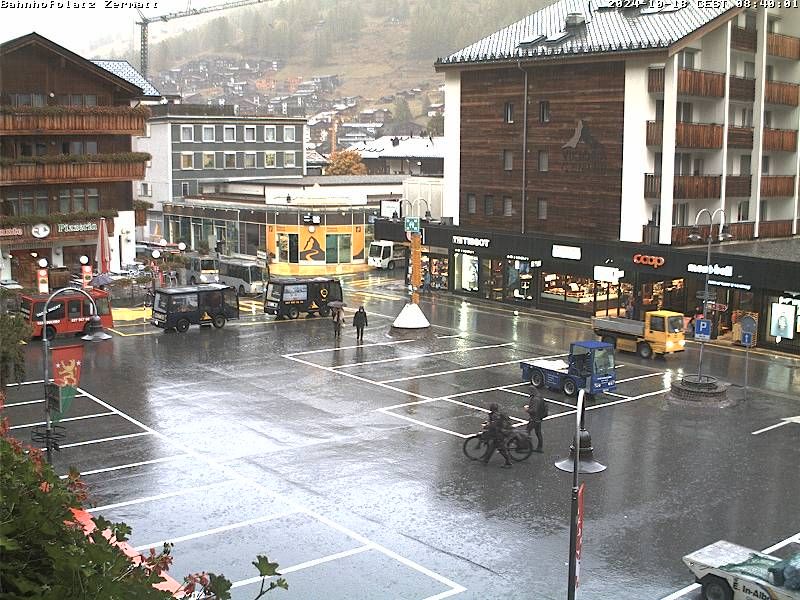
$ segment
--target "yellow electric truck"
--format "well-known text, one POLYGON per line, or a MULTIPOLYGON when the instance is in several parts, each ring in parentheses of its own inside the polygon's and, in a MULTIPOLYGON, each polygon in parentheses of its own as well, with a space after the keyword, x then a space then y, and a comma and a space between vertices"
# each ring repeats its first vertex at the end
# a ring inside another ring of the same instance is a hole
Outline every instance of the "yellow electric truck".
POLYGON ((600 336, 602 341, 614 345, 617 350, 636 353, 643 358, 651 358, 654 354, 663 355, 683 351, 685 347, 684 330, 684 319, 682 313, 661 310, 646 312, 643 321, 612 317, 596 317, 592 319, 592 326, 596 335, 600 336))

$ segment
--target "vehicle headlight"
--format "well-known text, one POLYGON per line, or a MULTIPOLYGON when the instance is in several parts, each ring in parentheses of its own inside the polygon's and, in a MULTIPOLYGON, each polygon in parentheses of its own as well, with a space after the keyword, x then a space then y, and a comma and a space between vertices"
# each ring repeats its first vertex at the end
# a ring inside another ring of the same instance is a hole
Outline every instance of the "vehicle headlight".
POLYGON ((200 276, 200 281, 204 283, 207 283, 208 281, 208 279, 206 275, 202 274, 200 276))
POLYGON ((681 347, 685 346, 686 341, 685 340, 681 340, 678 342, 681 347))
POLYGON ((670 349, 674 346, 673 341, 669 340, 666 343, 666 348, 668 349, 670 349))

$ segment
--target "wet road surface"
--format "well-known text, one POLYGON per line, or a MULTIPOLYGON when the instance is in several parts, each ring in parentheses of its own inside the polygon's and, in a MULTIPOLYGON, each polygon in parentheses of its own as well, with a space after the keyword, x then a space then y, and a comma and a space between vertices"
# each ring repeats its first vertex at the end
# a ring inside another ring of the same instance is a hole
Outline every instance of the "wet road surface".
MULTIPOLYGON (((357 344, 352 326, 335 343, 329 319, 277 321, 260 313, 258 301, 242 301, 247 317, 220 330, 192 328, 186 334, 164 333, 147 325, 118 324, 113 341, 87 345, 80 392, 63 423, 68 436, 53 463, 60 474, 76 465, 90 486, 96 514, 133 526, 132 545, 141 549, 175 541, 173 577, 201 570, 222 572, 235 583, 234 598, 253 598, 259 586, 251 562, 259 553, 279 562, 291 590, 272 594, 286 599, 564 598, 566 589, 571 475, 555 470, 553 462, 566 456, 575 422, 574 399, 548 390, 550 415, 544 424, 545 452, 504 471, 499 455, 487 466, 467 460, 460 449, 465 438, 479 430, 490 403, 497 402, 523 427, 529 385, 521 380, 519 359, 563 356, 572 341, 593 337, 581 320, 471 302, 449 295, 423 297, 422 307, 433 326, 425 333, 390 334, 390 324, 404 304, 403 287, 386 275, 345 282, 349 312, 364 303, 370 318, 363 345, 357 344)), ((588 405, 587 420, 597 459, 609 467, 601 474, 581 476, 587 487, 580 597, 596 599, 698 598, 690 574, 680 561, 682 555, 722 538, 757 549, 778 545, 777 555, 800 546, 800 484, 798 478, 800 423, 783 420, 800 415, 800 360, 767 353, 750 353, 749 398, 728 409, 712 411, 676 407, 663 398, 671 380, 696 368, 697 345, 680 355, 649 361, 618 352, 617 390, 588 405)), ((19 439, 29 440, 31 425, 43 420, 40 343, 28 346, 28 384, 10 388, 7 413, 19 439)), ((707 346, 704 369, 737 385, 743 383, 743 352, 707 346)))

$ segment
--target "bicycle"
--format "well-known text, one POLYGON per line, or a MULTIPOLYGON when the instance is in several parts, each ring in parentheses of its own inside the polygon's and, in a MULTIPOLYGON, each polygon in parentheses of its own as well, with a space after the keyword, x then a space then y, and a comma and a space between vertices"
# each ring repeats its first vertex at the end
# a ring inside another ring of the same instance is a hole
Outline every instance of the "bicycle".
MULTIPOLYGON (((521 462, 530 457, 533 452, 533 446, 528 436, 518 431, 513 431, 506 440, 506 447, 513 462, 521 462)), ((462 448, 465 455, 471 460, 480 460, 484 458, 489 448, 487 433, 483 431, 465 439, 462 448)))

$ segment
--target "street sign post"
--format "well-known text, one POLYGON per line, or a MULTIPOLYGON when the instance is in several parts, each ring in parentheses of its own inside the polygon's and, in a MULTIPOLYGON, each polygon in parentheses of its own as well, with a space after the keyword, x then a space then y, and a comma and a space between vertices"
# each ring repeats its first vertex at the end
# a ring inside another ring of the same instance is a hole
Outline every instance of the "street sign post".
POLYGON ((420 233, 420 217, 406 217, 404 221, 404 228, 405 232, 410 233, 420 233))
POLYGON ((739 322, 741 329, 741 343, 746 347, 744 382, 744 399, 747 400, 748 384, 749 362, 749 349, 755 345, 757 326, 757 321, 752 315, 745 315, 740 318, 739 322))
POLYGON ((51 412, 59 413, 62 411, 61 394, 61 389, 56 383, 47 383, 45 387, 45 393, 48 409, 51 412))
POLYGON ((700 300, 704 300, 715 301, 716 299, 716 291, 709 291, 707 294, 703 291, 698 291, 696 294, 696 298, 700 300))
POLYGON ((694 338, 698 340, 707 341, 711 340, 711 320, 707 319, 697 319, 695 322, 695 327, 694 338))

